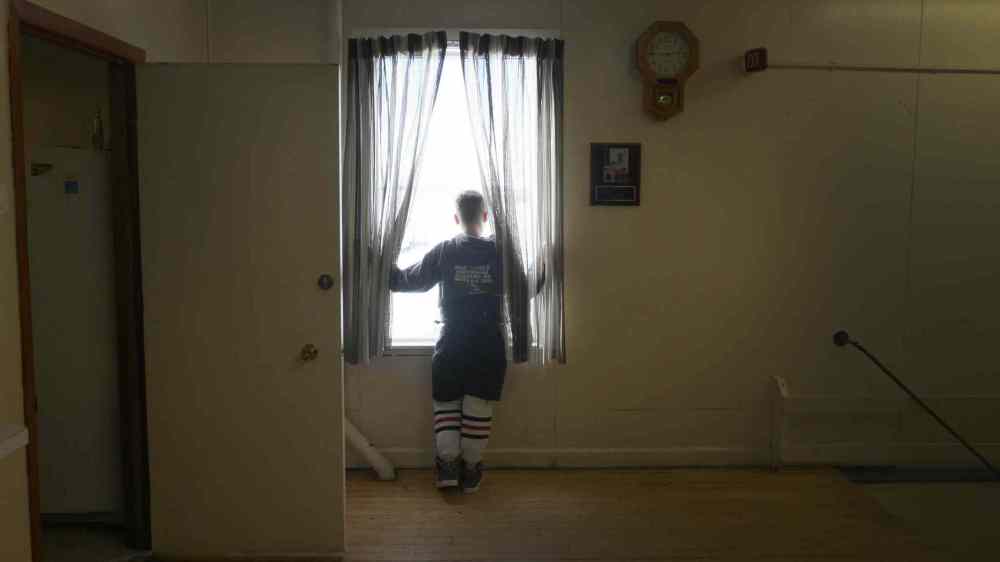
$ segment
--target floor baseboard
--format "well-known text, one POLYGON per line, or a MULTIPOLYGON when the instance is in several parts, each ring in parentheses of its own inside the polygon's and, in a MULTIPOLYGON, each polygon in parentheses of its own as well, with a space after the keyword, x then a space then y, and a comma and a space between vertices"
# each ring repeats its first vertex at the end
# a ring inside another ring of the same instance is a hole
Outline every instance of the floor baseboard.
MULTIPOLYGON (((714 467, 763 466, 768 464, 768 451, 736 447, 677 447, 673 448, 616 449, 594 448, 530 449, 499 448, 487 450, 484 454, 484 461, 487 466, 495 468, 617 468, 658 467, 714 467)), ((429 448, 380 448, 380 450, 397 468, 431 468, 434 452, 429 448)), ((347 466, 353 468, 368 468, 359 459, 347 466)))
POLYGON ((841 467, 840 471, 852 482, 862 484, 911 483, 972 483, 997 482, 996 477, 987 470, 982 468, 942 467, 929 467, 859 466, 857 467, 841 467))

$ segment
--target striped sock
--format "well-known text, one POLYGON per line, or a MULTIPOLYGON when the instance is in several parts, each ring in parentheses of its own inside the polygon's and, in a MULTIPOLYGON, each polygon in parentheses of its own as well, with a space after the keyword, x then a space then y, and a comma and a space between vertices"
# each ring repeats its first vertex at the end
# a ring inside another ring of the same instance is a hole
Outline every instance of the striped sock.
POLYGON ((485 400, 472 396, 465 396, 463 402, 461 437, 461 444, 462 454, 466 462, 471 465, 481 462, 483 452, 487 445, 490 436, 492 424, 492 404, 485 400))
POLYGON ((462 400, 447 402, 433 401, 434 411, 434 422, 435 440, 438 457, 446 461, 453 461, 461 455, 460 434, 462 426, 462 400))

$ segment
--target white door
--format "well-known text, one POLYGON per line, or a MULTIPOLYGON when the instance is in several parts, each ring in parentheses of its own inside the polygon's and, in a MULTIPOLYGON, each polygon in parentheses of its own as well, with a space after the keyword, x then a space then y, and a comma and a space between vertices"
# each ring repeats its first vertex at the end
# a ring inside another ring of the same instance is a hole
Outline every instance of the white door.
POLYGON ((324 273, 337 279, 339 261, 337 167, 337 67, 326 65, 142 65, 137 69, 138 134, 153 552, 170 557, 330 554, 344 550, 343 420, 339 289, 322 290, 316 281, 324 273), (319 351, 314 359, 304 361, 300 353, 308 345, 319 351))
POLYGON ((29 169, 39 167, 27 180, 27 213, 35 382, 38 399, 39 468, 42 514, 105 514, 122 512, 121 414, 119 406, 119 377, 113 247, 112 202, 107 153, 90 149, 39 146, 28 149, 29 169))

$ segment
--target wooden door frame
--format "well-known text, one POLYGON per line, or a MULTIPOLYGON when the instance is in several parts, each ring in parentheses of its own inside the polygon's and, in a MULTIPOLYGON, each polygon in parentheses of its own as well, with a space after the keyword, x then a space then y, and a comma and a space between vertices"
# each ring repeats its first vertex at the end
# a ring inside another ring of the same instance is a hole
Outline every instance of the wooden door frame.
POLYGON ((24 0, 11 0, 8 18, 8 54, 14 185, 15 229, 18 271, 24 418, 30 437, 27 454, 32 555, 33 562, 41 562, 42 553, 38 457, 37 400, 34 367, 29 260, 27 236, 26 177, 23 112, 23 90, 21 68, 21 33, 28 33, 72 49, 108 60, 110 71, 110 103, 112 211, 120 399, 121 403, 123 482, 125 502, 125 525, 130 546, 149 550, 151 541, 149 501, 149 482, 143 332, 136 120, 135 65, 146 61, 146 51, 24 0))

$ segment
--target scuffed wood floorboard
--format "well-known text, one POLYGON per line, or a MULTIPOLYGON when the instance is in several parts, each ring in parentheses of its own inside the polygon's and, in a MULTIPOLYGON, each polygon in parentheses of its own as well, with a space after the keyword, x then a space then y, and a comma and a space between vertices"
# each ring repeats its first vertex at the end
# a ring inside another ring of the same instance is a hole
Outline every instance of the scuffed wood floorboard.
POLYGON ((375 482, 368 472, 350 472, 347 481, 348 561, 513 560, 691 560, 714 561, 764 560, 803 561, 922 561, 943 560, 882 509, 876 501, 834 471, 785 471, 706 469, 675 470, 491 470, 479 494, 440 493, 433 488, 431 471, 403 470, 397 482, 375 482))

